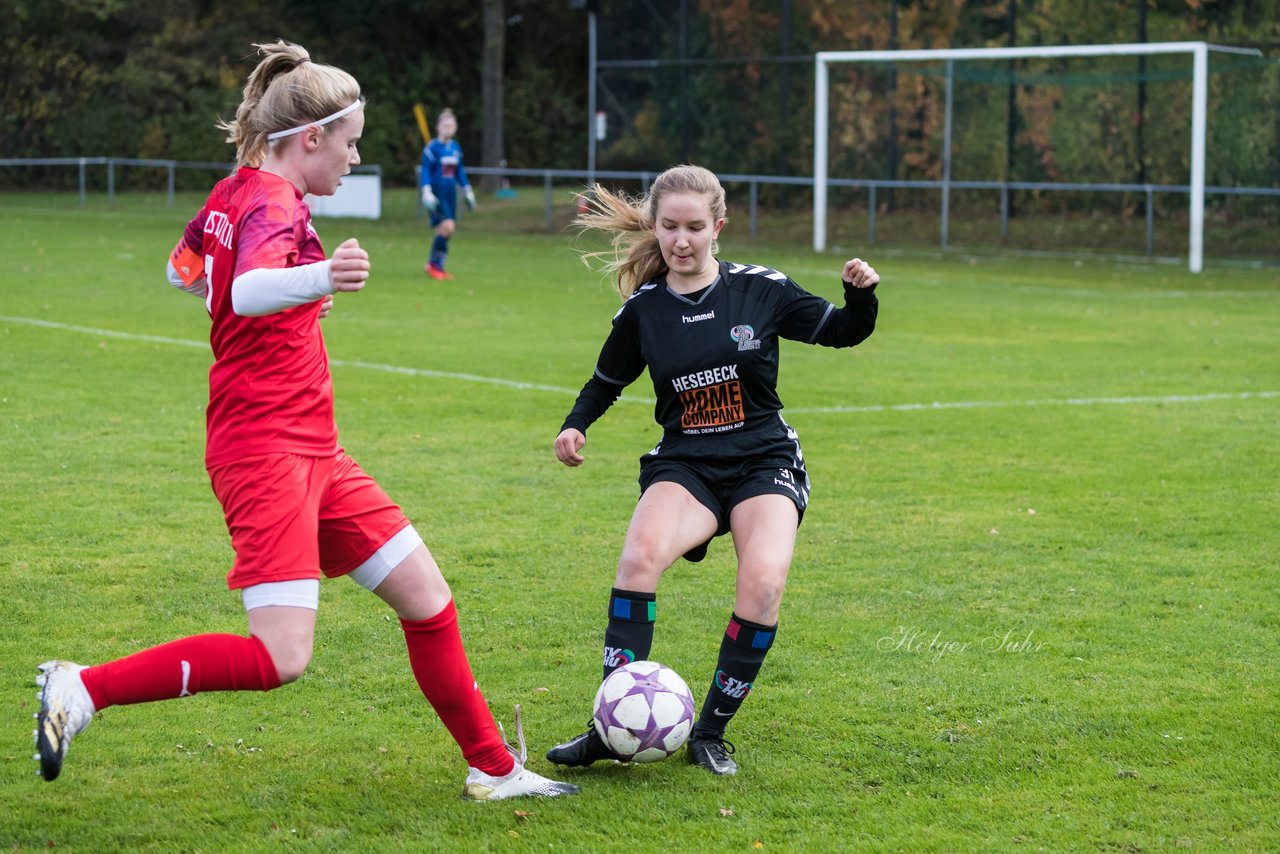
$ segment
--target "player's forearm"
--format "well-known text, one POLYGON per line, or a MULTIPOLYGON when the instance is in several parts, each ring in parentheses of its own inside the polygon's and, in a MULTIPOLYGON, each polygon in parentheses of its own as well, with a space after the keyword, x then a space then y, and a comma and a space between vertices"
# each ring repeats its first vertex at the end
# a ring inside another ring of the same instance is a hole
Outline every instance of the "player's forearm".
POLYGON ((608 381, 596 374, 585 384, 569 414, 560 429, 574 428, 585 434, 588 428, 606 412, 619 397, 625 386, 608 381))
POLYGON ((310 303, 334 293, 330 277, 330 260, 295 267, 275 269, 252 269, 234 278, 231 288, 232 307, 236 314, 243 316, 265 316, 296 306, 310 303))
POLYGON ((206 278, 201 274, 189 281, 176 269, 171 259, 167 262, 166 277, 172 286, 189 294, 199 297, 205 297, 208 291, 206 278))
POLYGON ((203 297, 207 295, 207 283, 204 267, 204 258, 189 245, 189 237, 193 229, 190 223, 185 234, 170 254, 165 275, 172 286, 192 295, 203 297))
POLYGON ((831 312, 815 340, 817 344, 830 347, 850 347, 860 343, 874 332, 878 311, 878 300, 874 292, 874 286, 867 288, 856 288, 851 285, 845 284, 846 303, 844 307, 831 312))

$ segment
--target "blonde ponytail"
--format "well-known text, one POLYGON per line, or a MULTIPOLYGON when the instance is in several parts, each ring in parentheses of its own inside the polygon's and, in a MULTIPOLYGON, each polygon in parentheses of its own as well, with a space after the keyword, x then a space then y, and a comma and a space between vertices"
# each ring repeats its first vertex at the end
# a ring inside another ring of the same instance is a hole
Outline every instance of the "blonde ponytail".
POLYGON ((642 284, 667 272, 652 224, 646 213, 647 203, 646 198, 633 198, 621 193, 615 193, 599 184, 594 184, 585 196, 587 208, 576 217, 573 224, 582 232, 590 230, 604 231, 611 235, 612 251, 581 252, 582 262, 590 268, 595 261, 603 274, 616 275, 616 288, 624 301, 642 284))
POLYGON ((238 165, 261 166, 271 147, 281 141, 268 141, 267 135, 325 118, 359 100, 363 101, 358 82, 350 74, 337 68, 312 62, 307 51, 300 46, 280 40, 272 44, 254 44, 262 58, 249 76, 234 120, 217 125, 228 132, 226 141, 236 145, 238 165))
MULTIPOLYGON (((596 261, 602 272, 616 276, 616 287, 623 300, 628 299, 639 286, 666 274, 668 270, 654 228, 658 204, 667 194, 694 193, 707 196, 713 220, 724 220, 726 207, 724 190, 715 174, 701 166, 684 165, 672 167, 659 174, 645 195, 633 197, 611 191, 599 184, 593 185, 585 195, 586 207, 572 222, 582 232, 594 230, 611 234, 612 250, 580 253, 583 263, 591 268, 596 261)), ((718 244, 712 240, 711 255, 718 253, 718 244)))

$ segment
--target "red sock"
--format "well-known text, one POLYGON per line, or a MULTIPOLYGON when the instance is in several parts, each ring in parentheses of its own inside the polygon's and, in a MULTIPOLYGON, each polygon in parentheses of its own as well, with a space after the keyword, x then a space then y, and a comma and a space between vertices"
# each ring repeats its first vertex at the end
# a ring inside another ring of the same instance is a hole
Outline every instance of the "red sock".
POLYGON ((412 671, 422 691, 460 747, 469 765, 493 776, 502 776, 513 770, 514 762, 504 745, 493 718, 476 683, 465 652, 459 630, 455 606, 452 599, 439 614, 426 620, 416 621, 401 620, 406 639, 412 671))
POLYGON ((281 686, 278 673, 265 647, 258 638, 226 634, 205 634, 185 638, 151 648, 111 662, 86 668, 79 674, 97 710, 111 706, 155 701, 193 695, 202 691, 268 690, 281 686))

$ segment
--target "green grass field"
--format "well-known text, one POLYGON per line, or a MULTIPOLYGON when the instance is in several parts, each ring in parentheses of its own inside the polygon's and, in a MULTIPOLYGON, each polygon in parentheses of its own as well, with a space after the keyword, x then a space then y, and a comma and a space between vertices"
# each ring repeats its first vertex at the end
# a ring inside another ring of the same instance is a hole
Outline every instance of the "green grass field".
MULTIPOLYGON (((1280 847, 1278 514, 1280 510, 1280 288, 1275 271, 1123 266, 1112 263, 867 253, 882 274, 880 330, 852 352, 785 345, 781 393, 804 444, 814 487, 782 613, 779 640, 731 733, 742 772, 721 780, 682 761, 561 774, 584 787, 579 798, 477 805, 458 799, 466 764, 411 680, 398 627, 381 602, 345 580, 324 585, 314 664, 300 682, 272 694, 209 694, 176 702, 107 709, 73 745, 60 780, 41 783, 30 756, 35 664, 52 656, 93 663, 190 633, 245 630, 241 602, 224 588, 231 548, 202 465, 208 321, 200 302, 164 284, 164 258, 199 200, 126 196, 114 211, 45 197, 0 196, 0 659, 3 663, 0 848, 95 851, 388 850, 422 851, 1275 850, 1280 847)), ((430 284, 421 273, 427 231, 406 194, 389 194, 383 222, 316 221, 328 247, 354 234, 372 254, 374 275, 365 293, 341 297, 326 325, 344 445, 415 520, 452 583, 476 675, 500 720, 522 703, 536 771, 551 772, 540 752, 583 727, 597 680, 607 591, 635 493, 636 459, 658 438, 644 379, 590 432, 585 467, 570 471, 554 461, 550 445, 603 340, 617 297, 576 261, 573 237, 508 233, 509 212, 494 200, 463 224, 450 261, 457 281, 430 284)), ((732 601, 733 549, 721 539, 703 564, 677 563, 662 585, 654 656, 681 671, 701 701, 732 601)), ((817 293, 837 299, 840 260, 792 246, 735 243, 734 222, 721 257, 777 266, 817 293)))

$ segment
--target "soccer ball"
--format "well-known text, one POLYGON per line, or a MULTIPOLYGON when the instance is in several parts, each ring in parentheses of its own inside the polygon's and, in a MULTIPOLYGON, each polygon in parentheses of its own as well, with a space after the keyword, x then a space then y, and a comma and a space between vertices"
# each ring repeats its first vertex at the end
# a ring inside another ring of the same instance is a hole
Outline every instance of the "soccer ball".
POLYGON ((642 763, 660 761, 676 751, 687 741, 694 719, 693 697, 686 683, 675 671, 654 661, 643 660, 630 663, 613 671, 602 683, 595 698, 594 711, 595 728, 609 748, 622 760, 642 763))

